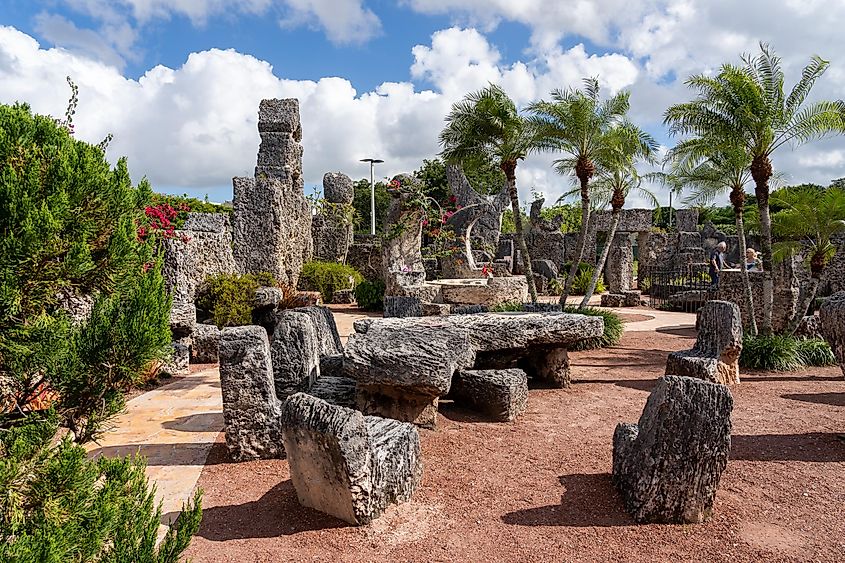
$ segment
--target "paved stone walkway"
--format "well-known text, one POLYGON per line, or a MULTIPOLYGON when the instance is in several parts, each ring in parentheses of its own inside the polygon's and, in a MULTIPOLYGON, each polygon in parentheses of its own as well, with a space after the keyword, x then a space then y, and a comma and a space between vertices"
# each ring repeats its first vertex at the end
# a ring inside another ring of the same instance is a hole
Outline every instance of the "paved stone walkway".
MULTIPOLYGON (((111 429, 96 443, 89 445, 89 454, 115 456, 139 453, 148 458, 147 477, 157 485, 157 494, 162 503, 162 513, 166 515, 180 510, 182 503, 190 497, 195 488, 210 449, 223 427, 222 406, 218 369, 214 366, 196 372, 129 400, 125 412, 113 420, 111 429)), ((621 313, 634 313, 652 317, 647 320, 626 323, 626 331, 647 331, 693 327, 695 315, 640 309, 617 309, 621 313)), ((348 307, 336 307, 334 312, 339 332, 344 343, 353 331, 353 321, 368 316, 348 307)))

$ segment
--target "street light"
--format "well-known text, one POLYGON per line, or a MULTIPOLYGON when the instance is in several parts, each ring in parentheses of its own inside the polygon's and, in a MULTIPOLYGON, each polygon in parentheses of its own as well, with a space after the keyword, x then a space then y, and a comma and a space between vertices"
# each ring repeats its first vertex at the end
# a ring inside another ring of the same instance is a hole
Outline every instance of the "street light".
POLYGON ((371 187, 371 235, 375 235, 376 231, 375 222, 375 195, 374 172, 374 165, 377 163, 383 163, 384 161, 380 159, 368 158, 359 160, 362 162, 368 162, 370 165, 371 187))

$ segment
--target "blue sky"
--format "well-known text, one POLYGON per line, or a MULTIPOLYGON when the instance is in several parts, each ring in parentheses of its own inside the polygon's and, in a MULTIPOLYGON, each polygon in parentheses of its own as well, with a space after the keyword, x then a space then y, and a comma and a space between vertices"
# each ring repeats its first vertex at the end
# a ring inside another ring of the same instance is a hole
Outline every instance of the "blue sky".
MULTIPOLYGON (((754 48, 760 40, 772 40, 793 78, 813 52, 835 58, 845 50, 839 23, 845 20, 845 3, 749 0, 740 6, 729 0, 600 0, 586 4, 570 0, 267 0, 0 0, 0 102, 27 101, 40 113, 61 114, 69 94, 63 77, 71 75, 81 88, 76 134, 95 143, 110 132, 116 136, 108 157, 128 156, 133 178, 148 177, 159 190, 229 199, 232 176, 250 174, 258 141, 254 118, 261 97, 299 97, 302 107, 305 178, 310 187, 319 185, 323 172, 338 170, 359 178, 367 174, 357 159, 376 154, 387 161, 379 173, 385 175, 413 170, 438 151, 437 136, 450 104, 490 81, 501 83, 520 105, 547 95, 550 89, 578 86, 583 76, 598 76, 607 95, 626 88, 632 91, 631 117, 664 144, 670 143, 660 120, 666 107, 689 96, 681 81, 692 72, 708 72, 754 48)), ((774 163, 797 181, 823 182, 845 175, 845 145, 838 139, 779 154, 774 163)), ((520 189, 524 197, 533 189, 554 198, 565 190, 568 180, 551 172, 552 154, 530 157, 519 170, 520 189)), ((837 99, 845 89, 845 68, 836 60, 816 95, 837 99)))

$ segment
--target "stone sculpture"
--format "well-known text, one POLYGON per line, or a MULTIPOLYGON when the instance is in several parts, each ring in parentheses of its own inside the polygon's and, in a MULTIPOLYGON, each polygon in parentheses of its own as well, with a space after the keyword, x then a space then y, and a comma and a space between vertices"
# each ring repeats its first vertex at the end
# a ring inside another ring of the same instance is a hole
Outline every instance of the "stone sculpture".
POLYGON ((261 140, 254 178, 234 178, 233 221, 233 252, 235 261, 241 273, 271 272, 278 282, 295 287, 303 264, 312 257, 311 218, 310 206, 303 193, 301 130, 298 100, 294 99, 261 100, 259 108, 258 127, 261 140))
POLYGON ((346 263, 349 248, 353 241, 354 228, 352 218, 352 204, 354 196, 353 181, 347 176, 339 172, 331 172, 325 174, 323 178, 323 193, 324 203, 313 217, 311 230, 314 246, 313 254, 315 260, 331 262, 346 263))
POLYGON ((724 301, 708 301, 699 311, 697 321, 698 335, 693 349, 670 353, 666 365, 666 374, 694 377, 708 381, 725 384, 739 383, 739 359, 742 349, 742 328, 739 309, 736 304, 724 301))
POLYGON ((666 375, 660 380, 648 399, 638 424, 620 423, 616 428, 613 439, 613 480, 622 495, 626 508, 637 522, 676 523, 698 523, 709 519, 722 472, 727 464, 730 448, 732 397, 728 387, 692 378, 666 375))
POLYGON ((221 333, 219 348, 220 373, 226 443, 231 457, 238 461, 254 459, 283 458, 284 454, 281 430, 281 404, 276 395, 270 349, 266 331, 260 326, 226 327, 221 333))
POLYGON ((820 330, 825 339, 831 347, 844 375, 845 373, 845 291, 840 291, 827 299, 820 308, 819 315, 820 330))
POLYGON ((329 514, 355 525, 365 524, 380 516, 387 506, 408 501, 420 483, 422 475, 422 464, 418 431, 413 425, 394 420, 364 415, 359 411, 331 405, 311 395, 300 393, 287 398, 281 416, 284 442, 292 480, 301 504, 329 514))

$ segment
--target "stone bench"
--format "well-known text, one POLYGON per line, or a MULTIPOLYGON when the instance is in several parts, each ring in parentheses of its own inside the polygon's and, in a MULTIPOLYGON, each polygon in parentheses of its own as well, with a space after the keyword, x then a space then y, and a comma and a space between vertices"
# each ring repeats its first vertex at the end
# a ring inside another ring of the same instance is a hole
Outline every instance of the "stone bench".
POLYGON ((845 291, 836 293, 827 299, 826 299, 819 311, 819 317, 818 321, 821 334, 831 347, 839 365, 845 375, 845 291))
POLYGON ((641 295, 639 291, 633 290, 624 290, 618 293, 606 293, 601 295, 601 307, 613 307, 617 308, 628 307, 638 307, 641 303, 641 295))
POLYGON ((528 384, 526 372, 519 369, 505 369, 503 370, 464 370, 455 375, 449 397, 453 399, 457 405, 465 405, 489 416, 494 421, 512 421, 527 408, 528 384))
POLYGON ((742 328, 739 308, 733 303, 725 301, 708 301, 699 311, 696 325, 698 333, 693 349, 670 353, 666 365, 666 374, 693 377, 707 381, 725 384, 739 383, 739 359, 742 349, 742 328))
POLYGON ((541 379, 556 387, 567 387, 570 381, 567 347, 583 339, 600 337, 603 332, 603 320, 599 317, 559 313, 484 313, 438 317, 422 317, 367 319, 354 322, 356 334, 351 335, 344 352, 344 372, 357 381, 358 407, 365 413, 391 417, 429 427, 436 425, 437 399, 449 392, 453 376, 459 369, 499 369, 519 368, 535 379, 541 379))
POLYGON ((732 397, 727 386, 692 378, 667 375, 660 380, 648 399, 638 424, 620 423, 616 428, 613 439, 613 480, 622 495, 626 508, 637 522, 696 523, 709 519, 721 474, 726 466, 730 448, 732 397))
POLYGON ((365 524, 380 516, 387 506, 409 500, 421 481, 422 471, 419 436, 416 428, 411 424, 370 416, 364 416, 361 412, 333 405, 307 394, 299 393, 291 396, 284 403, 281 416, 284 443, 289 463, 291 478, 301 504, 329 514, 355 525, 365 524))
POLYGON ((284 458, 281 430, 281 403, 277 397, 271 360, 270 347, 265 329, 259 326, 227 327, 221 332, 219 345, 220 375, 226 443, 231 457, 236 460, 284 458))

